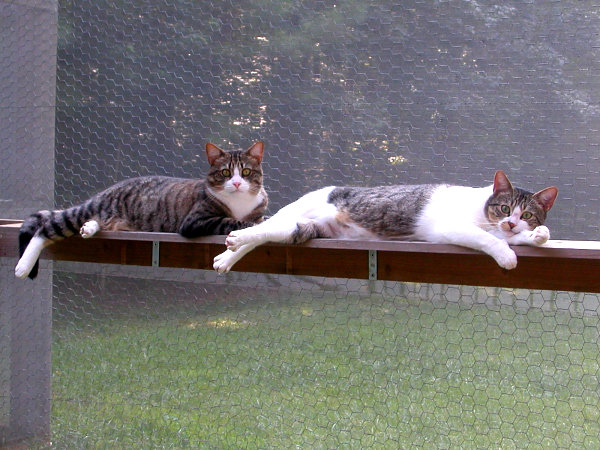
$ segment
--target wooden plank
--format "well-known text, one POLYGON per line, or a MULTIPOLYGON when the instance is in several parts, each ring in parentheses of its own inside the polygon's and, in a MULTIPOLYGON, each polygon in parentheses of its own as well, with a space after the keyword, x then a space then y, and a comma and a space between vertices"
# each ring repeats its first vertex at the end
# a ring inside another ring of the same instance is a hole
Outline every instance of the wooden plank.
MULTIPOLYGON (((330 239, 314 239, 295 247, 365 250, 415 252, 431 253, 433 247, 436 253, 465 254, 478 254, 479 252, 463 247, 445 244, 434 244, 423 242, 380 240, 352 240, 330 239)), ((576 241, 552 240, 540 248, 536 247, 522 246, 513 247, 518 256, 549 257, 574 257, 595 259, 600 257, 600 241, 576 241)), ((93 239, 171 242, 213 244, 224 245, 225 236, 217 235, 188 239, 174 233, 126 232, 98 232, 93 239)), ((8 223, 2 224, 0 218, 0 238, 3 230, 16 233, 22 222, 4 219, 8 223)))
POLYGON ((46 248, 42 253, 41 258, 63 261, 88 262, 92 263, 115 264, 127 265, 150 266, 152 262, 152 242, 146 241, 121 241, 101 239, 83 239, 79 237, 73 237, 56 243, 51 246, 46 248))
MULTIPOLYGON (((600 243, 589 241, 550 241, 546 246, 539 248, 523 246, 513 247, 518 257, 518 267, 510 271, 502 270, 489 256, 473 250, 457 246, 416 242, 380 241, 360 241, 325 239, 315 239, 301 245, 291 246, 270 244, 257 248, 234 266, 234 270, 248 272, 368 279, 368 250, 377 250, 379 280, 488 286, 592 292, 600 292, 600 243)), ((225 236, 210 236, 194 239, 186 239, 173 233, 101 232, 92 239, 70 238, 48 247, 42 254, 42 258, 71 261, 150 266, 152 262, 152 241, 160 241, 160 266, 212 270, 213 257, 225 250, 225 236)), ((18 258, 18 223, 7 221, 0 228, 0 256, 18 258)))
POLYGON ((21 226, 22 222, 22 221, 14 219, 0 219, 0 225, 5 225, 18 228, 21 226))
POLYGON ((216 244, 190 244, 175 242, 168 242, 160 241, 160 256, 159 267, 185 268, 212 270, 212 258, 223 251, 224 245, 219 246, 216 244))
POLYGON ((0 225, 0 257, 18 257, 18 228, 5 225, 0 225))
POLYGON ((429 253, 416 253, 378 252, 378 279, 397 281, 501 287, 592 292, 600 292, 600 259, 593 260, 588 258, 566 257, 549 257, 542 259, 537 255, 533 257, 525 255, 519 256, 517 268, 510 270, 501 269, 493 259, 484 254, 455 255, 433 251, 429 253))
MULTIPOLYGON (((91 239, 85 240, 77 236, 60 241, 45 249, 40 258, 67 261, 136 265, 151 265, 152 243, 148 241, 112 240, 102 239, 91 239)), ((0 257, 18 258, 18 228, 4 226, 0 226, 0 257)))
MULTIPOLYGON (((336 277, 355 278, 367 278, 368 252, 361 250, 326 249, 315 249, 299 246, 266 245, 257 248, 234 266, 234 271, 261 273, 271 273, 336 277)), ((189 242, 161 242, 160 253, 160 267, 191 268, 212 270, 213 258, 226 249, 224 244, 189 242)))
MULTIPOLYGON (((303 275, 348 278, 355 278, 368 279, 368 250, 340 249, 331 249, 313 248, 301 246, 289 246, 285 247, 277 246, 272 246, 272 252, 276 251, 282 254, 285 260, 284 273, 296 275, 303 275)), ((234 270, 240 270, 235 264, 234 270)))

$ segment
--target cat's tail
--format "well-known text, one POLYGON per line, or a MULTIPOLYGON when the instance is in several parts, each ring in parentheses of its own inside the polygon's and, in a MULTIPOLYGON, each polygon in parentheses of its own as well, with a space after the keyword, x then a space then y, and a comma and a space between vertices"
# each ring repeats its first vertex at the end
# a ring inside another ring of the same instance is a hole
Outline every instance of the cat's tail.
POLYGON ((19 250, 20 258, 15 268, 15 276, 19 278, 29 277, 33 279, 37 276, 39 267, 39 257, 43 249, 58 240, 77 234, 82 225, 91 217, 90 203, 86 202, 85 204, 63 210, 53 211, 44 210, 36 212, 26 219, 20 229, 19 236, 19 250))

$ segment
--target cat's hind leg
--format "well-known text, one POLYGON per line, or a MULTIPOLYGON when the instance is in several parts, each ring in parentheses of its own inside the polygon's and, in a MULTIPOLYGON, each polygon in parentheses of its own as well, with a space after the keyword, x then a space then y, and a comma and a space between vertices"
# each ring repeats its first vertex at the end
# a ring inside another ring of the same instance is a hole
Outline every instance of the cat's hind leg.
POLYGON ((258 245, 246 244, 241 246, 235 251, 228 249, 224 252, 220 254, 215 257, 213 263, 213 267, 217 272, 221 273, 225 273, 229 272, 234 265, 248 253, 254 249, 258 245))
POLYGON ((95 220, 91 220, 86 222, 85 222, 81 228, 80 229, 80 234, 82 238, 86 239, 91 237, 95 234, 100 230, 100 226, 98 222, 95 220))
POLYGON ((296 201, 282 208, 273 216, 267 220, 255 226, 230 232, 226 240, 227 250, 214 258, 213 268, 221 273, 228 272, 237 261, 259 245, 269 242, 290 243, 299 243, 320 235, 328 222, 335 220, 336 212, 335 206, 326 202, 333 187, 329 187, 307 194, 296 201))
POLYGON ((230 232, 226 240, 226 244, 229 250, 236 251, 244 245, 249 244, 256 246, 267 242, 290 243, 300 243, 319 235, 319 228, 327 228, 321 225, 334 220, 337 212, 335 206, 327 202, 328 197, 333 187, 329 187, 308 193, 296 201, 282 208, 273 216, 267 220, 255 226, 230 232))
POLYGON ((108 218, 97 218, 89 220, 80 228, 80 235, 84 238, 90 238, 100 231, 134 231, 134 227, 130 225, 128 221, 118 217, 110 217, 108 218))
MULTIPOLYGON (((292 222, 271 224, 271 229, 260 231, 255 230, 253 234, 246 234, 243 238, 245 243, 240 244, 241 239, 237 239, 233 234, 238 232, 232 232, 227 238, 228 249, 214 258, 213 267, 217 272, 222 273, 229 272, 236 263, 255 248, 260 245, 267 242, 279 242, 300 243, 319 235, 319 227, 315 221, 310 220, 304 223, 298 223, 292 222), (230 242, 235 240, 237 244, 234 249, 230 246, 230 242)), ((258 224, 257 226, 250 228, 259 228, 258 224)))

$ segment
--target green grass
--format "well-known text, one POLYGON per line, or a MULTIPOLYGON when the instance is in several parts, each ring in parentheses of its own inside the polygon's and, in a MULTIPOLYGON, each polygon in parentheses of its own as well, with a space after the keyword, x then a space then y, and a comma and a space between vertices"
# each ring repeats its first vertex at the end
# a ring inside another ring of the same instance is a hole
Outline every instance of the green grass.
POLYGON ((253 448, 424 447, 474 447, 577 446, 600 447, 600 355, 597 317, 572 317, 568 312, 518 311, 513 308, 478 305, 439 304, 395 298, 328 298, 310 299, 294 297, 281 300, 226 302, 223 298, 201 305, 148 301, 133 305, 92 303, 56 306, 54 319, 52 441, 57 448, 123 448, 248 447, 253 448))

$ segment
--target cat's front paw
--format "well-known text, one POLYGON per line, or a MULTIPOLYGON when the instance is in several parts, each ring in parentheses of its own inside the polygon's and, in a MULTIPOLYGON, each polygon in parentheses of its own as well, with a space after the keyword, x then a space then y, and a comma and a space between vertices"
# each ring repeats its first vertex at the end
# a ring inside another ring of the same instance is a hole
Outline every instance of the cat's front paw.
POLYGON ((233 251, 228 249, 224 252, 216 256, 213 261, 213 268, 219 273, 226 273, 230 271, 233 266, 239 259, 233 251))
POLYGON ((532 240, 534 245, 538 245, 539 246, 545 244, 550 238, 550 233, 548 227, 542 225, 535 228, 532 233, 532 240))
POLYGON ((89 238, 91 237, 99 231, 100 227, 97 221, 93 220, 91 220, 87 222, 80 228, 80 235, 84 238, 89 238))
POLYGON ((495 260, 498 264, 501 267, 508 270, 514 269, 517 265, 517 257, 515 253, 508 245, 505 241, 499 241, 498 243, 490 253, 490 254, 495 260))
POLYGON ((503 268, 509 270, 516 268, 517 264, 517 259, 516 255, 513 250, 509 249, 505 254, 495 258, 497 263, 503 268))

